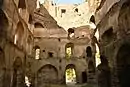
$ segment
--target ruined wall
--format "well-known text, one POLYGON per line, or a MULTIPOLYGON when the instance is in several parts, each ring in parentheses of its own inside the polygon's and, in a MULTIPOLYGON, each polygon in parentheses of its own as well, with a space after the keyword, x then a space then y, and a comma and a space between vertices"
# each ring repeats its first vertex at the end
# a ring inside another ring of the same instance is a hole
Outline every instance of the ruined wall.
POLYGON ((2 64, 3 67, 1 67, 1 82, 0 80, 1 87, 22 87, 20 86, 24 87, 25 85, 24 80, 26 68, 25 69, 26 62, 25 62, 29 55, 31 55, 31 52, 33 44, 33 36, 30 30, 29 28, 28 30, 28 17, 29 11, 28 13, 27 6, 28 8, 27 2, 25 2, 21 5, 25 5, 23 7, 19 4, 21 4, 21 1, 17 0, 4 0, 0 9, 0 20, 1 18, 0 25, 0 45, 1 53, 0 55, 5 55, 3 56, 2 56, 4 60, 0 60, 4 63, 4 67, 2 64), (26 13, 23 15, 21 15, 20 11, 21 12, 23 13, 21 14, 26 13), (21 11, 18 9, 23 8, 21 11), (4 70, 4 74, 3 72, 4 70))
MULTIPOLYGON (((128 65, 129 67, 129 60, 127 58, 129 55, 126 54, 129 54, 129 51, 126 50, 125 47, 129 47, 129 34, 125 32, 129 32, 129 16, 128 18, 129 10, 128 12, 129 6, 129 1, 122 0, 117 3, 109 5, 107 6, 110 7, 111 7, 108 11, 103 17, 99 23, 98 22, 97 27, 99 31, 100 43, 100 47, 101 55, 103 55, 107 58, 105 58, 108 63, 108 65, 105 65, 103 59, 101 65, 100 64, 98 68, 100 72, 100 70, 105 70, 107 71, 102 73, 106 74, 105 73, 109 72, 110 76, 106 79, 102 78, 104 77, 101 78, 105 80, 100 82, 99 81, 99 85, 102 87, 107 87, 106 83, 107 84, 108 84, 112 87, 124 87, 124 85, 129 87, 129 85, 127 81, 128 78, 129 80, 129 76, 126 72, 130 72, 129 71, 128 65), (107 81, 112 81, 110 82, 104 82, 106 80, 107 81), (123 49, 122 50, 122 45, 125 48, 123 49), (104 84, 100 84, 103 82, 105 83, 104 84), (126 59, 121 59, 121 58, 125 58, 126 59), (125 54, 122 52, 126 52, 125 54), (124 62, 124 61, 128 61, 128 62, 124 62), (120 52, 120 56, 119 54, 120 52), (127 57, 125 56, 127 55, 127 57), (126 73, 126 75, 124 74, 126 73), (104 67, 106 68, 103 68, 104 67), (127 68, 127 71, 126 70, 127 68)), ((106 7, 102 7, 101 9, 105 9, 105 8, 106 7)), ((104 13, 105 10, 104 11, 102 10, 101 13, 104 13)), ((101 80, 100 77, 99 75, 99 80, 101 80)), ((107 2, 108 1, 104 2, 107 3, 107 2)))

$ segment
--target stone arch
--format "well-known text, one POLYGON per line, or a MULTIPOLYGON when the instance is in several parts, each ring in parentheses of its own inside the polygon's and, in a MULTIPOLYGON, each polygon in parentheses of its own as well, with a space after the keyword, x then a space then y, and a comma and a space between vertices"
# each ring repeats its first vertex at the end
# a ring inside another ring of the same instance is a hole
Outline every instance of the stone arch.
POLYGON ((129 75, 130 71, 130 49, 129 51, 130 47, 130 43, 124 43, 126 44, 122 44, 118 51, 117 55, 116 59, 117 57, 117 71, 119 82, 120 87, 130 87, 129 81, 130 77, 130 73, 129 75))
POLYGON ((25 77, 23 67, 22 61, 20 57, 16 57, 13 64, 13 76, 12 87, 24 87, 25 86, 24 81, 25 80, 24 77, 25 77))
POLYGON ((0 24, 0 36, 4 36, 7 35, 7 28, 9 24, 8 19, 6 15, 2 9, 0 9, 0 21, 1 19, 0 24))
POLYGON ((44 28, 44 26, 40 23, 36 22, 34 25, 35 28, 44 28))
POLYGON ((65 74, 64 78, 67 85, 67 83, 66 78, 67 80, 66 70, 69 69, 74 69, 75 75, 74 77, 73 75, 74 78, 72 82, 74 82, 74 84, 77 80, 77 75, 76 66, 73 64, 68 64, 65 69, 65 74))
POLYGON ((116 35, 113 31, 113 28, 111 27, 106 31, 105 31, 101 37, 102 38, 102 42, 106 45, 110 43, 116 39, 116 35))
POLYGON ((73 56, 74 48, 74 44, 72 43, 67 43, 65 46, 65 54, 66 58, 71 58, 73 56))
POLYGON ((86 49, 87 57, 92 57, 92 50, 90 46, 89 45, 86 49))
POLYGON ((17 27, 15 33, 14 39, 14 43, 17 44, 17 43, 22 44, 23 43, 24 33, 24 28, 22 22, 18 22, 17 27))
POLYGON ((45 83, 50 83, 48 84, 53 83, 57 83, 58 79, 58 71, 56 67, 50 64, 47 64, 45 65, 38 70, 37 74, 38 78, 38 82, 39 86, 41 86, 45 83))

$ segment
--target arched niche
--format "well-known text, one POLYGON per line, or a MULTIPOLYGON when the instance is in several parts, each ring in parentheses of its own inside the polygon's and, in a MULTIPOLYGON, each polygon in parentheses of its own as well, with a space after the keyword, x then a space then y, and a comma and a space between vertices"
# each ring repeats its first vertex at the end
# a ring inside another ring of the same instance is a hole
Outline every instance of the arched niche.
POLYGON ((13 76, 12 83, 12 87, 18 87, 16 86, 23 87, 25 86, 24 80, 26 79, 24 79, 25 75, 24 74, 23 65, 22 61, 20 57, 16 57, 14 62, 13 65, 13 73, 12 78, 13 76))
POLYGON ((117 57, 117 71, 119 82, 120 87, 130 87, 129 81, 130 77, 130 49, 129 51, 130 47, 130 43, 124 43, 126 44, 122 44, 122 45, 119 49, 117 55, 116 59, 117 57))
POLYGON ((15 33, 14 40, 14 44, 20 43, 19 44, 21 45, 23 43, 24 33, 24 28, 22 23, 20 22, 18 22, 17 27, 15 33))
POLYGON ((49 84, 53 83, 51 84, 56 83, 58 83, 58 71, 56 67, 50 64, 47 64, 45 65, 39 69, 37 73, 38 79, 38 85, 41 86, 43 85, 41 84, 49 83, 49 84))
POLYGON ((68 84, 70 83, 73 84, 77 83, 77 77, 76 68, 74 64, 68 64, 65 69, 65 83, 68 84))
POLYGON ((89 45, 86 49, 87 57, 90 57, 91 59, 92 55, 92 50, 90 46, 89 45))
POLYGON ((73 56, 74 48, 74 44, 72 43, 67 43, 65 46, 65 55, 67 59, 71 58, 73 56))
POLYGON ((44 28, 44 26, 40 23, 36 22, 34 25, 35 28, 44 28))
POLYGON ((0 36, 6 36, 7 34, 7 30, 9 23, 8 24, 8 19, 3 10, 0 9, 0 36))
POLYGON ((116 35, 113 31, 113 28, 111 27, 106 31, 105 31, 101 37, 102 41, 102 44, 103 42, 105 46, 106 45, 112 42, 116 39, 116 35))

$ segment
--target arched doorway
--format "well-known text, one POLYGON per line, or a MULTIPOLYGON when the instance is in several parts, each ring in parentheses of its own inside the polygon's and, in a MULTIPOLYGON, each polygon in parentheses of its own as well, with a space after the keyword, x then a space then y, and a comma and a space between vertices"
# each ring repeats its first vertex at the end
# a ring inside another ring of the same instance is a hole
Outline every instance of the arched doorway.
POLYGON ((119 80, 120 87, 130 87, 130 82, 129 84, 130 76, 130 49, 129 51, 130 47, 130 44, 128 43, 124 44, 120 47, 120 48, 117 54, 117 72, 119 80))
POLYGON ((87 72, 85 71, 83 72, 82 73, 82 83, 87 83, 87 72))
POLYGON ((75 65, 71 64, 70 64, 66 66, 65 75, 65 80, 66 84, 75 84, 76 82, 76 72, 75 65))
POLYGON ((14 62, 13 67, 13 80, 12 87, 24 87, 25 86, 24 82, 25 80, 24 71, 22 65, 22 61, 20 57, 17 57, 14 62))
POLYGON ((45 83, 49 84, 53 84, 58 83, 58 71, 55 66, 48 64, 46 65, 44 65, 40 70, 39 68, 37 75, 38 73, 38 82, 37 82, 39 86, 40 87, 44 85, 45 83))

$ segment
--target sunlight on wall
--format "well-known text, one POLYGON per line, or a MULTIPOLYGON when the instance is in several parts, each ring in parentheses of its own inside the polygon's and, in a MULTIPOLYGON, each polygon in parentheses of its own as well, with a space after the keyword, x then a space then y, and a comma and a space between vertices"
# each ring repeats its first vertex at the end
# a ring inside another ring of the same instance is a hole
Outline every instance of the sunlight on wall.
POLYGON ((35 59, 39 59, 40 51, 40 49, 36 49, 36 54, 35 59))
POLYGON ((14 44, 18 43, 17 42, 17 33, 14 38, 14 44))
POLYGON ((27 87, 30 87, 31 83, 30 84, 29 80, 27 76, 25 76, 25 83, 27 87))
POLYGON ((97 38, 98 41, 99 39, 99 31, 98 28, 95 34, 96 39, 97 38))
POLYGON ((101 62, 100 57, 100 53, 99 48, 97 44, 95 44, 96 46, 96 52, 95 56, 96 60, 96 68, 101 62))
POLYGON ((73 69, 70 68, 66 70, 66 84, 69 83, 76 83, 76 74, 74 69, 72 68, 73 69))

